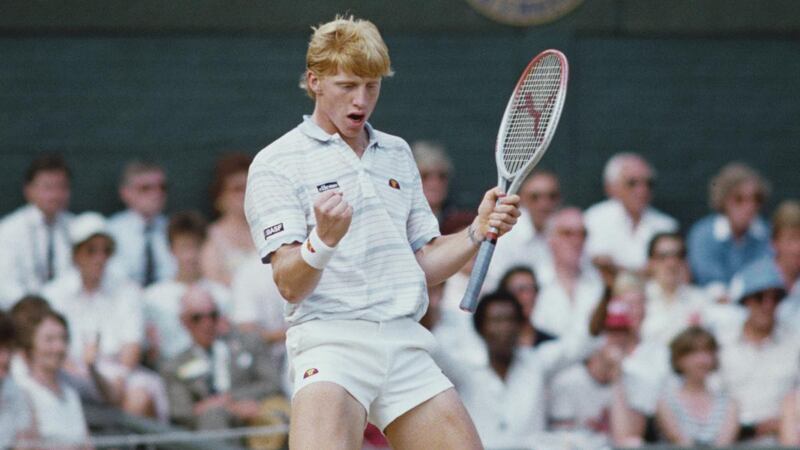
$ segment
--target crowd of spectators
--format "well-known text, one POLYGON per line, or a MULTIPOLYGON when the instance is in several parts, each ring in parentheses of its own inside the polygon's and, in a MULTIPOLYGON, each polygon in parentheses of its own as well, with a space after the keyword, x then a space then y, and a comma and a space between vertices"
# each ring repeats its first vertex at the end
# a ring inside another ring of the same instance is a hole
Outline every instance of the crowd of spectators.
MULTIPOLYGON (((651 442, 724 447, 733 443, 800 445, 800 329, 800 201, 783 199, 767 221, 764 209, 771 186, 755 169, 740 163, 726 164, 708 184, 710 215, 683 224, 653 206, 655 170, 640 154, 622 152, 609 159, 602 174, 607 199, 582 210, 563 198, 558 174, 542 169, 531 174, 520 188, 522 215, 516 227, 499 241, 476 314, 469 316, 457 308, 471 271, 470 263, 443 284, 429 287, 430 306, 422 321, 439 343, 434 357, 457 388, 487 448, 523 448, 569 442, 580 448, 635 447, 651 442)), ((38 156, 25 173, 23 192, 26 203, 0 220, 0 449, 26 439, 56 442, 63 448, 90 448, 83 404, 98 404, 188 429, 213 430, 287 420, 289 407, 282 297, 255 251, 242 208, 250 155, 232 152, 219 158, 209 190, 213 222, 196 210, 165 214, 169 193, 168 173, 156 163, 137 161, 128 163, 120 175, 119 196, 126 209, 107 218, 96 212, 69 213, 71 171, 59 155, 38 156)), ((430 141, 412 144, 427 199, 445 234, 467 226, 475 214, 449 204, 448 189, 453 167, 444 148, 430 141)), ((366 429, 366 440, 374 446, 386 445, 378 430, 366 429)))

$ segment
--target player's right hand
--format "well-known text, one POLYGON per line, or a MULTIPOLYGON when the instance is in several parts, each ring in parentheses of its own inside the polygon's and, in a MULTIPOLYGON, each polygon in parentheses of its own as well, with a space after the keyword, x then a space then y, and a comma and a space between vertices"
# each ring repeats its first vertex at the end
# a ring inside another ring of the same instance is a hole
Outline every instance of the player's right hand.
POLYGON ((352 219, 353 211, 352 207, 348 202, 344 200, 342 192, 337 190, 329 190, 320 194, 314 202, 314 212, 316 220, 316 231, 321 240, 327 245, 334 248, 344 236, 348 230, 352 219))

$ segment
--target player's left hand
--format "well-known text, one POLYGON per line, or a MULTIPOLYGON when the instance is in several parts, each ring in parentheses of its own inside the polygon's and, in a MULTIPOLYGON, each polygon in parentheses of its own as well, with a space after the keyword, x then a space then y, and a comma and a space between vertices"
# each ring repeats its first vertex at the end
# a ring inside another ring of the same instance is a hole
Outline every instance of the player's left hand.
POLYGON ((516 195, 507 196, 501 191, 499 187, 495 187, 486 192, 478 208, 478 215, 473 223, 477 240, 482 240, 491 227, 495 227, 499 231, 498 235, 501 236, 512 229, 521 213, 518 208, 520 197, 516 195))

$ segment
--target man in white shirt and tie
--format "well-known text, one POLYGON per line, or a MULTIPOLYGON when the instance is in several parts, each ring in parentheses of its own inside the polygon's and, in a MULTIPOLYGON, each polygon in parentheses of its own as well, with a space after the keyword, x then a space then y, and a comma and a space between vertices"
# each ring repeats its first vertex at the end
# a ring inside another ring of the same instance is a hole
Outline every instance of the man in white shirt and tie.
POLYGON ((175 262, 169 250, 166 234, 167 218, 162 214, 167 200, 167 180, 165 172, 161 166, 148 162, 134 161, 127 164, 123 171, 119 190, 120 196, 127 209, 112 216, 109 220, 109 229, 117 245, 116 254, 111 263, 112 270, 116 273, 123 274, 145 287, 157 281, 171 278, 175 272, 175 262))
POLYGON ((59 155, 43 155, 32 162, 25 174, 23 193, 27 204, 8 215, 0 223, 0 264, 0 309, 8 309, 19 299, 25 295, 37 293, 44 284, 67 270, 71 265, 71 246, 66 229, 73 215, 67 211, 70 195, 70 184, 71 174, 63 158, 59 155))

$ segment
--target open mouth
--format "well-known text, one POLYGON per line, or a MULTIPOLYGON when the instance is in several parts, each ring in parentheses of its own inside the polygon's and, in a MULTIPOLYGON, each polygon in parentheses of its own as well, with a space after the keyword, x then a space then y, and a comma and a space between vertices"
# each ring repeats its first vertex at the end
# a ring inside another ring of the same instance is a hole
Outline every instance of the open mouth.
POLYGON ((358 124, 362 123, 365 119, 365 114, 361 113, 352 113, 347 115, 348 119, 349 119, 357 124, 358 124))

